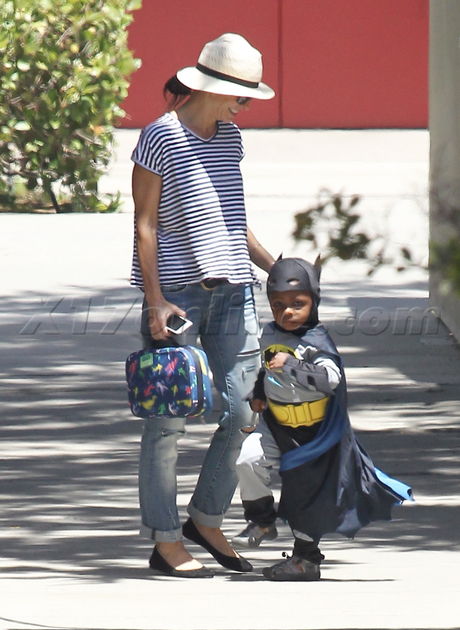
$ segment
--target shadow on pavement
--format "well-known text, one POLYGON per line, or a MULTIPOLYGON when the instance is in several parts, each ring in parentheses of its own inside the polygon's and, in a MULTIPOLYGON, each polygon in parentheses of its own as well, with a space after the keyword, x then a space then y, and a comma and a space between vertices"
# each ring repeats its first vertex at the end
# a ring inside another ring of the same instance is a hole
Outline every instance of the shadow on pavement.
MULTIPOLYGON (((2 446, 2 574, 3 578, 74 576, 109 582, 128 578, 153 579, 145 565, 151 545, 138 537, 137 466, 141 421, 132 417, 127 405, 124 377, 124 361, 127 354, 139 348, 138 325, 141 297, 131 289, 118 288, 97 293, 84 287, 62 296, 28 293, 3 298, 0 316, 0 387, 3 411, 0 432, 2 446)), ((363 314, 369 307, 368 301, 349 300, 347 313, 356 307, 358 322, 350 334, 339 334, 344 320, 327 320, 349 370, 350 414, 359 418, 358 438, 380 468, 412 485, 420 503, 396 509, 393 523, 375 523, 362 531, 350 545, 387 546, 406 552, 416 549, 449 550, 459 549, 460 448, 458 348, 442 325, 435 330, 396 334, 390 325, 378 334, 369 334, 363 314), (404 423, 394 428, 394 418, 404 423)), ((179 462, 179 504, 184 512, 198 474, 214 424, 191 421, 182 444, 179 462)), ((424 319, 427 304, 409 300, 399 301, 370 300, 383 313, 416 305, 424 319)), ((241 509, 234 503, 224 526, 236 530, 242 526, 241 509)), ((268 316, 262 292, 257 298, 262 320, 268 316)), ((230 575, 231 581, 261 579, 257 575, 230 575)), ((325 308, 336 306, 333 293, 325 302, 325 308)), ((338 285, 337 290, 349 296, 351 288, 338 285)), ((381 295, 384 287, 375 287, 381 295)))

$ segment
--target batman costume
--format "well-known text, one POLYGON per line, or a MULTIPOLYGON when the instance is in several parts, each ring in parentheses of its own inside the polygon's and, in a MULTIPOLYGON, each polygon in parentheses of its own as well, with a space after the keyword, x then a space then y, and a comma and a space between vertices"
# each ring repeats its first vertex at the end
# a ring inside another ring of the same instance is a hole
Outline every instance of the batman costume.
MULTIPOLYGON (((295 540, 293 557, 263 571, 265 576, 273 580, 318 579, 322 556, 317 545, 324 533, 336 532, 352 538, 360 528, 375 520, 391 520, 391 507, 413 497, 411 489, 403 483, 388 476, 378 469, 356 439, 348 417, 346 380, 341 357, 325 327, 319 323, 318 308, 320 301, 319 268, 301 259, 289 258, 276 261, 267 280, 267 291, 269 298, 276 292, 307 292, 313 300, 308 321, 297 329, 288 331, 273 321, 265 326, 261 341, 264 363, 253 393, 253 399, 266 400, 267 406, 262 415, 261 424, 268 428, 279 451, 279 470, 282 481, 278 515, 287 520, 294 534, 295 540), (281 370, 270 370, 269 361, 278 351, 289 354, 281 370)), ((257 489, 253 495, 245 493, 245 477, 240 474, 240 487, 246 518, 249 522, 266 528, 274 526, 275 514, 272 497, 257 489)), ((245 464, 240 456, 237 466, 239 475, 245 464)))

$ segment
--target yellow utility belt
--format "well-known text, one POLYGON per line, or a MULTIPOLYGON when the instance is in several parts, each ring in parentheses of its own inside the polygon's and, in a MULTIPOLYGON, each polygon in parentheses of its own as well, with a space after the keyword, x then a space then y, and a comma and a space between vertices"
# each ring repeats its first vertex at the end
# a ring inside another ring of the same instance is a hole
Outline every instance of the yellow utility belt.
POLYGON ((330 397, 325 397, 316 401, 293 404, 280 404, 268 399, 268 406, 273 415, 280 424, 293 427, 306 426, 311 426, 323 420, 326 413, 326 407, 330 397))

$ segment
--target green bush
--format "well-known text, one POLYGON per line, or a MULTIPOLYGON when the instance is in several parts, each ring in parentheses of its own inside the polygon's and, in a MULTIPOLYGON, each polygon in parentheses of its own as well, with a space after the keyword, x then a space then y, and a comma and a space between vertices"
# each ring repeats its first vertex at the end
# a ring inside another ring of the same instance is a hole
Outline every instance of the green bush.
POLYGON ((105 171, 110 159, 113 141, 113 126, 124 113, 120 106, 127 93, 129 75, 140 65, 127 48, 127 27, 132 19, 131 11, 140 7, 140 0, 4 0, 0 5, 0 126, 0 203, 13 209, 20 207, 21 202, 28 198, 24 191, 29 191, 35 199, 46 194, 55 211, 114 211, 119 205, 118 195, 103 199, 98 193, 98 180, 105 171))
POLYGON ((430 269, 437 274, 436 279, 440 293, 447 294, 454 292, 460 296, 460 208, 458 203, 449 202, 434 189, 430 191, 432 207, 435 209, 436 220, 442 225, 442 239, 438 232, 437 237, 438 241, 430 240, 430 269))
POLYGON ((321 189, 318 194, 317 203, 301 212, 295 214, 295 227, 292 234, 295 241, 308 240, 314 249, 321 252, 321 260, 323 264, 331 259, 350 260, 361 260, 367 263, 367 275, 372 276, 382 265, 391 265, 399 272, 404 271, 411 267, 423 267, 422 263, 417 261, 409 248, 405 246, 397 246, 390 251, 389 236, 384 234, 375 235, 365 230, 361 224, 362 215, 356 208, 362 198, 358 195, 346 196, 340 193, 334 193, 326 189, 321 189))

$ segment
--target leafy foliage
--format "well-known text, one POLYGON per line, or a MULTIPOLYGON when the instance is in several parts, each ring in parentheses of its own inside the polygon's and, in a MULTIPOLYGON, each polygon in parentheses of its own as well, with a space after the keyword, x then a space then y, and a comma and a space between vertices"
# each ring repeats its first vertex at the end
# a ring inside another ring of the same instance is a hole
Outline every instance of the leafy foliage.
POLYGON ((436 244, 431 244, 431 263, 432 269, 441 272, 444 280, 442 289, 447 293, 453 289, 457 294, 460 294, 460 238, 454 237, 442 245, 436 244))
POLYGON ((440 197, 435 190, 431 190, 431 201, 437 212, 437 220, 442 222, 444 235, 437 241, 432 240, 430 243, 430 264, 431 270, 438 273, 440 278, 440 288, 442 292, 449 293, 453 291, 460 295, 460 209, 457 202, 453 204, 440 197))
POLYGON ((117 196, 103 201, 98 193, 98 181, 109 163, 113 141, 113 125, 124 113, 119 105, 127 94, 129 76, 139 65, 127 47, 127 27, 133 18, 129 12, 140 7, 140 0, 3 0, 0 6, 0 132, 0 192, 3 202, 13 206, 21 200, 18 192, 23 186, 30 191, 44 191, 57 212, 66 209, 59 201, 65 198, 68 208, 77 211, 104 211, 116 209, 119 202, 117 196))
MULTIPOLYGON (((320 251, 323 264, 332 258, 338 258, 342 260, 365 260, 368 264, 368 276, 372 275, 381 266, 387 264, 395 264, 395 259, 388 251, 388 242, 384 235, 376 235, 368 233, 359 227, 361 214, 355 210, 362 198, 358 195, 347 197, 339 193, 333 193, 325 188, 319 191, 317 204, 295 215, 295 228, 292 235, 296 241, 303 240, 309 241, 315 249, 320 251)), ((419 266, 413 259, 413 255, 408 247, 401 247, 398 252, 396 268, 400 272, 411 266, 419 266)))

